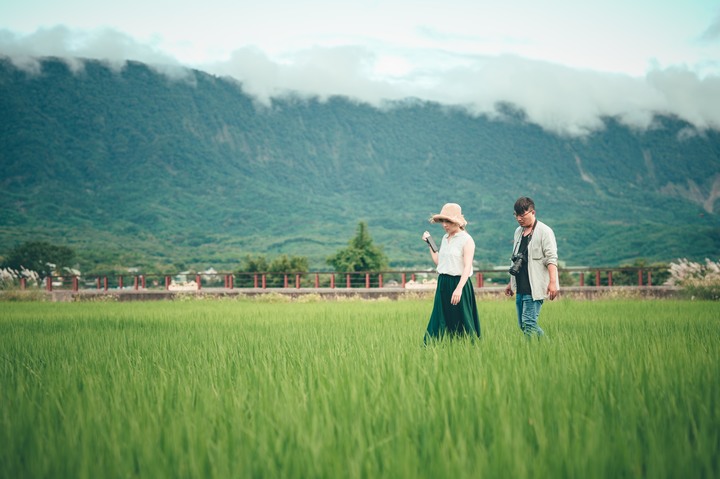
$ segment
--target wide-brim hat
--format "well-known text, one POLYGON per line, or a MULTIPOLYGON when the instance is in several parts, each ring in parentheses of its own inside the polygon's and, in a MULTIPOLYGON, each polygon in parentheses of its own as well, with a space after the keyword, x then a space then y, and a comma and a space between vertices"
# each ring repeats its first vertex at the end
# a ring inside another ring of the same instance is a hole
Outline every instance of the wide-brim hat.
POLYGON ((429 221, 432 223, 436 223, 443 220, 447 220, 452 222, 464 228, 467 224, 467 222, 462 214, 462 211, 460 205, 455 203, 446 203, 442 208, 439 214, 432 215, 429 221))

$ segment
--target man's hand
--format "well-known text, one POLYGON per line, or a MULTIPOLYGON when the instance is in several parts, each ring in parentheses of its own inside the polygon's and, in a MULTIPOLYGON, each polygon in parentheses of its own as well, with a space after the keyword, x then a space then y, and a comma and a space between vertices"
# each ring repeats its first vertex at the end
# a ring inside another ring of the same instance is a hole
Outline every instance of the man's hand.
POLYGON ((547 295, 550 300, 554 300, 558 295, 558 290, 557 286, 555 282, 551 281, 548 286, 547 291, 547 295))
POLYGON ((547 266, 550 277, 548 287, 546 292, 547 296, 550 300, 554 300, 558 295, 558 276, 557 265, 553 264, 550 264, 547 266))
POLYGON ((510 284, 509 282, 505 289, 505 295, 511 297, 514 295, 514 291, 513 293, 511 282, 510 284))

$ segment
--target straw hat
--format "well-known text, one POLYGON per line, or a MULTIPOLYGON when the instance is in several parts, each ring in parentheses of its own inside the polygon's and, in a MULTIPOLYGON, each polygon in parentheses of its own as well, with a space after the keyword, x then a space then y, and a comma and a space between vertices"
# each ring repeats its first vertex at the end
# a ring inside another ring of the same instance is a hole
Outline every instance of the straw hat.
POLYGON ((435 223, 439 222, 443 220, 448 220, 462 227, 466 227, 467 222, 462 214, 461 208, 459 204, 453 203, 446 203, 442 208, 440 213, 431 216, 430 221, 431 223, 435 223))

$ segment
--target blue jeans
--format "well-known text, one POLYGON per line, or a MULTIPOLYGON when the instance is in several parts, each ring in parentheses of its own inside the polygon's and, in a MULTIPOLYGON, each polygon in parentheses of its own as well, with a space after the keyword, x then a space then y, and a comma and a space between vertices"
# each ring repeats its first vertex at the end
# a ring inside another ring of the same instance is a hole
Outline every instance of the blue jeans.
POLYGON ((544 335, 544 332, 537 323, 538 317, 544 300, 533 300, 532 295, 526 294, 516 294, 516 303, 519 327, 526 336, 536 335, 540 337, 544 335))

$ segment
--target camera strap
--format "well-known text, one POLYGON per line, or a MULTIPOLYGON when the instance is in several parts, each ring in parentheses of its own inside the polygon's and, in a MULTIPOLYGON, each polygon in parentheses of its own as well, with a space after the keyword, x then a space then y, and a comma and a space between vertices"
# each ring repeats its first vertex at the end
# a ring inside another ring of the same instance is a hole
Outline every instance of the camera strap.
MULTIPOLYGON (((522 251, 523 254, 527 253, 527 251, 529 247, 529 243, 531 240, 534 233, 535 228, 537 224, 537 219, 535 219, 535 221, 530 232, 527 236, 527 240, 524 251, 522 251)), ((521 253, 519 250, 520 246, 522 243, 524 237, 521 232, 520 238, 516 244, 515 249, 515 254, 517 254, 521 253)))

